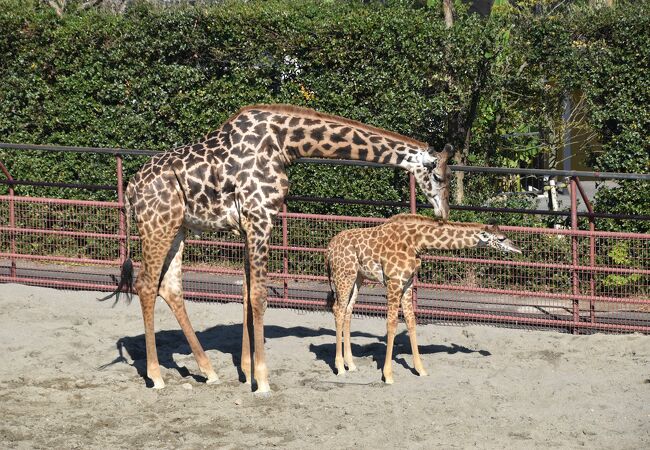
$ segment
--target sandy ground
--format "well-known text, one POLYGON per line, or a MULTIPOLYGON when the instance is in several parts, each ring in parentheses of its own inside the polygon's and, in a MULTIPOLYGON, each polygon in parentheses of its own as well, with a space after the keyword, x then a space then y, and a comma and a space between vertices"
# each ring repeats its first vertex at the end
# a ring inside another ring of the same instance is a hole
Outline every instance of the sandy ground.
POLYGON ((0 334, 3 362, 0 368, 0 447, 5 448, 233 448, 266 447, 307 448, 335 447, 348 448, 549 448, 602 448, 631 449, 650 448, 650 335, 606 335, 576 336, 549 332, 503 329, 484 326, 419 326, 418 337, 428 377, 417 377, 412 371, 412 358, 404 325, 400 325, 394 358, 395 385, 388 386, 380 381, 385 349, 385 322, 379 318, 353 319, 353 350, 359 371, 338 378, 333 372, 334 346, 333 319, 330 314, 271 309, 266 314, 267 350, 273 396, 259 399, 239 379, 238 367, 241 335, 241 306, 188 303, 190 317, 206 350, 222 381, 219 385, 205 385, 170 310, 159 300, 156 319, 158 348, 167 387, 160 391, 148 388, 142 375, 145 365, 144 338, 139 303, 111 305, 96 302, 97 293, 64 291, 5 284, 0 285, 0 334))

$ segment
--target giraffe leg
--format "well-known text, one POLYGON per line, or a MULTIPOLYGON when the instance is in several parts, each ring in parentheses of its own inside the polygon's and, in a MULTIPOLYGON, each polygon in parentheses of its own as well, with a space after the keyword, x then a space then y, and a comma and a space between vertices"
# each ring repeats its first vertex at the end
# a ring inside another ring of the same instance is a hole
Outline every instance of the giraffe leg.
POLYGON ((387 344, 385 361, 383 371, 384 379, 386 384, 393 384, 392 359, 394 340, 398 321, 399 303, 402 291, 402 283, 399 281, 389 280, 387 288, 387 301, 388 305, 387 320, 387 344))
MULTIPOLYGON (((154 310, 156 297, 155 290, 151 288, 151 284, 144 280, 137 290, 140 300, 144 323, 147 361, 147 376, 153 383, 154 389, 161 389, 166 386, 162 378, 156 348, 154 324, 154 310)), ((142 275, 138 278, 143 279, 142 275)))
POLYGON ((345 364, 349 371, 356 371, 357 368, 353 361, 353 357, 351 347, 350 327, 351 323, 351 319, 353 311, 353 307, 357 299, 360 287, 362 282, 361 278, 357 276, 351 292, 350 299, 346 308, 344 326, 344 331, 345 353, 344 352, 345 364))
MULTIPOLYGON (((252 310, 254 356, 253 354, 254 370, 253 374, 257 384, 256 395, 269 395, 271 391, 268 379, 268 369, 266 363, 264 344, 264 314, 267 304, 267 292, 266 279, 268 256, 268 240, 270 236, 272 224, 272 219, 256 220, 257 227, 253 227, 249 220, 244 223, 246 234, 246 241, 248 261, 248 279, 247 300, 249 304, 245 305, 252 310)), ((244 329, 243 345, 246 340, 246 333, 250 334, 250 322, 248 317, 244 329)), ((242 352, 242 360, 245 364, 245 351, 243 347, 242 352)))
POLYGON ((182 229, 175 239, 169 252, 167 261, 166 262, 167 270, 163 269, 163 274, 161 284, 158 293, 166 302, 175 316, 189 344, 193 354, 201 371, 207 378, 207 383, 218 383, 219 379, 203 349, 188 318, 183 298, 182 281, 182 274, 181 272, 185 233, 182 229))
POLYGON ((335 281, 336 299, 333 309, 335 318, 336 332, 336 344, 335 367, 337 371, 337 375, 345 375, 345 370, 343 347, 344 322, 346 310, 350 300, 354 286, 354 278, 356 274, 337 270, 335 267, 333 271, 335 281))
POLYGON ((413 309, 412 296, 412 288, 410 285, 401 298, 402 308, 409 336, 412 351, 414 367, 419 376, 426 376, 428 375, 422 363, 419 352, 416 335, 416 321, 413 309))
POLYGON ((333 310, 335 317, 336 335, 335 364, 336 371, 338 376, 345 375, 345 369, 343 355, 343 332, 344 312, 339 305, 335 305, 333 310))
POLYGON ((250 335, 253 335, 253 327, 252 310, 249 299, 250 268, 248 260, 248 250, 246 253, 244 264, 244 277, 242 286, 243 296, 243 326, 242 341, 241 364, 241 369, 244 375, 246 384, 252 384, 251 345, 250 335))
POLYGON ((160 274, 165 260, 165 256, 170 248, 173 238, 164 235, 146 234, 141 231, 142 241, 142 267, 135 284, 140 300, 144 323, 147 361, 147 377, 152 380, 154 389, 162 389, 165 385, 161 373, 156 348, 154 324, 154 311, 160 274))

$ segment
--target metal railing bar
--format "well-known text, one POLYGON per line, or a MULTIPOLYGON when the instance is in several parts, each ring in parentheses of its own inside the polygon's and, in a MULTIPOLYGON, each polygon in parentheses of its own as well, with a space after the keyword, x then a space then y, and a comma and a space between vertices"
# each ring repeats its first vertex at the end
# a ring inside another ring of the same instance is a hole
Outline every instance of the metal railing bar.
MULTIPOLYGON (((650 174, 618 173, 587 171, 574 171, 542 169, 531 169, 484 167, 457 165, 450 165, 451 170, 472 173, 488 173, 512 175, 529 175, 563 177, 586 177, 600 179, 618 179, 650 181, 650 174)), ((65 146, 0 143, 0 148, 11 150, 30 150, 109 154, 114 155, 145 155, 150 156, 162 153, 157 151, 133 149, 65 146)), ((317 158, 299 158, 293 162, 299 163, 350 166, 383 167, 395 167, 390 165, 364 161, 317 158)))
MULTIPOLYGON (((286 201, 319 203, 326 204, 345 204, 389 207, 410 208, 409 202, 346 199, 335 197, 291 196, 287 196, 286 201)), ((566 217, 570 216, 570 211, 564 211, 536 210, 517 208, 504 208, 476 206, 450 205, 450 210, 521 214, 556 216, 561 216, 566 217)), ((578 217, 585 217, 606 218, 626 220, 641 220, 645 221, 650 220, 650 215, 622 215, 624 214, 578 212, 578 217)), ((423 203, 417 203, 417 209, 432 209, 431 205, 423 203)))
POLYGON ((615 179, 638 180, 650 181, 650 174, 621 173, 609 172, 583 171, 544 169, 517 169, 494 167, 480 167, 472 166, 450 165, 451 170, 475 173, 513 174, 526 175, 565 177, 584 177, 600 179, 615 179))
POLYGON ((104 185, 84 184, 74 183, 52 182, 35 181, 25 180, 0 180, 0 184, 13 186, 17 185, 39 187, 45 187, 68 188, 92 190, 105 190, 116 191, 118 186, 112 185, 104 185))
POLYGON ((111 208, 119 208, 123 206, 121 203, 108 201, 84 200, 61 199, 57 198, 38 197, 18 196, 13 197, 5 195, 0 195, 0 201, 9 201, 13 200, 17 203, 30 203, 51 204, 62 205, 85 206, 91 206, 111 208))
POLYGON ((129 155, 152 156, 161 153, 161 152, 149 150, 112 148, 92 147, 81 147, 69 146, 47 145, 22 144, 6 143, 0 143, 0 148, 11 150, 25 150, 48 151, 82 153, 92 153, 116 155, 129 155))
POLYGON ((569 264, 557 263, 540 263, 527 261, 494 260, 488 259, 461 257, 454 257, 435 255, 424 254, 419 257, 424 261, 456 262, 488 265, 497 266, 505 266, 529 268, 544 268, 555 269, 558 271, 563 271, 576 270, 581 272, 606 273, 637 274, 650 275, 650 270, 637 268, 628 268, 610 267, 594 265, 588 266, 579 264, 574 266, 569 264))
MULTIPOLYGON (((388 201, 353 199, 347 199, 335 197, 291 196, 287 196, 286 202, 303 202, 329 204, 342 204, 376 206, 387 207, 410 208, 410 203, 402 201, 388 201)), ((522 214, 542 215, 551 216, 561 216, 566 217, 570 215, 569 211, 534 210, 517 208, 501 208, 477 206, 450 205, 450 210, 522 214)), ((117 186, 63 183, 53 182, 40 182, 25 180, 0 180, 0 184, 11 185, 22 185, 40 187, 74 188, 92 190, 98 190, 117 191, 117 186)), ((594 212, 578 212, 578 217, 610 218, 609 219, 650 221, 650 215, 630 215, 594 212)), ((419 203, 416 205, 418 209, 431 209, 431 205, 423 203, 419 203)))
POLYGON ((123 237, 115 233, 109 234, 78 231, 72 231, 57 229, 46 229, 15 227, 0 226, 0 231, 5 232, 14 232, 18 236, 22 234, 27 235, 27 234, 48 235, 58 235, 72 237, 97 238, 111 240, 118 240, 123 237))

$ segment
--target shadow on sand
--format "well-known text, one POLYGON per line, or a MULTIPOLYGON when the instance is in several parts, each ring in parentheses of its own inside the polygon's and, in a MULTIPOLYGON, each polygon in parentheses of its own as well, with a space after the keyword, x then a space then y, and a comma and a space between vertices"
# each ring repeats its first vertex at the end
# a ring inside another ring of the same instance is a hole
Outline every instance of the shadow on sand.
MULTIPOLYGON (((360 345, 354 343, 355 332, 351 332, 352 348, 352 353, 355 358, 360 358, 371 357, 375 363, 377 369, 383 368, 386 350, 386 336, 377 336, 365 334, 357 334, 357 336, 362 335, 366 337, 375 337, 378 342, 360 345)), ((415 374, 417 373, 406 361, 401 355, 412 355, 410 342, 406 329, 395 336, 393 351, 393 355, 394 361, 415 374)), ((490 352, 486 350, 473 350, 453 343, 450 345, 418 345, 420 354, 428 354, 445 353, 450 354, 463 353, 467 354, 474 353, 478 353, 483 356, 491 356, 490 352)), ((335 343, 334 338, 332 343, 315 345, 310 343, 309 350, 315 354, 318 360, 321 360, 327 363, 332 371, 336 372, 334 364, 335 354, 335 343)), ((334 332, 330 333, 334 336, 334 332)))
MULTIPOLYGON (((240 366, 240 357, 242 337, 242 324, 231 324, 227 325, 218 325, 196 333, 205 351, 213 350, 230 355, 233 365, 237 368, 240 382, 246 380, 240 366)), ((306 338, 324 336, 331 336, 331 343, 319 344, 309 344, 309 350, 314 353, 317 359, 326 363, 334 373, 335 341, 335 330, 321 327, 317 329, 300 326, 286 328, 275 325, 265 325, 265 339, 272 339, 288 337, 306 338)), ((184 378, 190 377, 199 382, 205 381, 204 377, 191 373, 186 367, 178 365, 173 359, 173 354, 191 355, 191 350, 181 330, 162 330, 156 332, 156 343, 160 366, 175 370, 184 378)), ((133 362, 132 365, 150 388, 152 384, 146 375, 146 347, 144 334, 120 338, 116 343, 118 356, 112 361, 99 367, 99 371, 116 363, 130 363, 124 352, 125 351, 133 362)), ((351 334, 353 356, 358 357, 366 357, 371 356, 378 369, 383 366, 386 349, 386 337, 358 331, 351 334), (354 344, 354 339, 361 337, 374 339, 378 341, 363 345, 354 344)), ((454 344, 449 345, 419 345, 420 354, 448 353, 448 354, 476 352, 484 356, 489 356, 490 352, 483 350, 474 350, 454 344)), ((400 355, 411 354, 410 342, 406 330, 395 337, 394 350, 395 362, 416 373, 400 355)))

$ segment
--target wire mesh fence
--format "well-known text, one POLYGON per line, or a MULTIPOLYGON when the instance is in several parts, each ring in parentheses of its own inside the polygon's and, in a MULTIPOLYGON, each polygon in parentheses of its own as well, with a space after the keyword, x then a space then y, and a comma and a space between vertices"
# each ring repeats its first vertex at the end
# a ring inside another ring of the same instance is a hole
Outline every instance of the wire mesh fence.
MULTIPOLYGON (((461 250, 450 252, 426 252, 418 275, 414 298, 418 320, 422 322, 468 322, 580 332, 650 332, 650 235, 579 229, 574 200, 566 217, 573 218, 573 227, 548 228, 505 225, 500 227, 522 251, 522 255, 506 256, 493 250, 461 250)), ((93 201, 16 195, 12 188, 7 195, 0 195, 0 282, 15 282, 66 289, 112 291, 123 259, 126 235, 122 206, 119 201, 93 201)), ((326 247, 332 237, 346 228, 373 226, 383 222, 383 218, 287 212, 286 206, 275 222, 269 257, 269 306, 326 311, 329 290, 324 257, 326 247)), ((184 255, 184 285, 186 299, 201 301, 241 302, 244 245, 240 237, 227 233, 205 233, 199 236, 188 235, 184 255)), ((386 310, 385 289, 382 285, 365 282, 355 308, 355 314, 384 316, 386 310)), ((132 222, 130 248, 137 267, 141 252, 136 227, 132 222)), ((416 202, 413 190, 409 201, 393 205, 397 213, 411 210, 416 202)))

